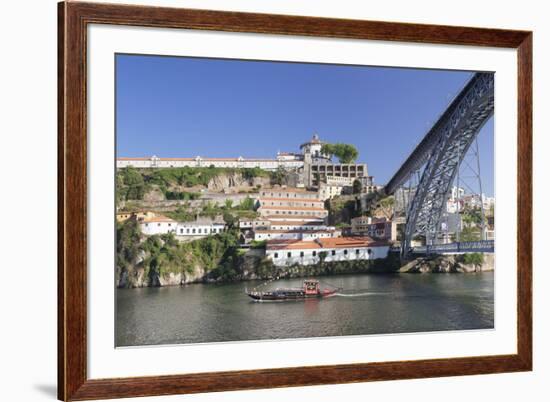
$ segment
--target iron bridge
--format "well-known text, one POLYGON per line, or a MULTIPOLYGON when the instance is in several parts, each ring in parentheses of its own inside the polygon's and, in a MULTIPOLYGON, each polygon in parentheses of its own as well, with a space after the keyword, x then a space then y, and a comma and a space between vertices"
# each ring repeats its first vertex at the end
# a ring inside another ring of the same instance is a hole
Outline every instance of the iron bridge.
POLYGON ((425 237, 427 248, 433 250, 437 247, 449 245, 437 245, 439 231, 442 224, 442 217, 451 188, 462 161, 472 143, 481 129, 494 112, 494 73, 476 73, 454 99, 395 174, 385 187, 385 194, 392 195, 412 177, 422 171, 416 190, 406 209, 406 221, 401 250, 402 257, 406 258, 415 248, 411 247, 412 240, 419 235, 425 237))

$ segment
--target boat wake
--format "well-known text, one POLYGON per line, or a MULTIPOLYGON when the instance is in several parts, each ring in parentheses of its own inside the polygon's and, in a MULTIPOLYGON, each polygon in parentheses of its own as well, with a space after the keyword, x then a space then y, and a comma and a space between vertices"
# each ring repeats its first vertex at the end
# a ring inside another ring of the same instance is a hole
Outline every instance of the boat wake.
POLYGON ((334 296, 347 297, 355 297, 376 296, 386 296, 391 294, 391 292, 384 292, 371 291, 367 292, 347 293, 338 293, 334 294, 334 296))

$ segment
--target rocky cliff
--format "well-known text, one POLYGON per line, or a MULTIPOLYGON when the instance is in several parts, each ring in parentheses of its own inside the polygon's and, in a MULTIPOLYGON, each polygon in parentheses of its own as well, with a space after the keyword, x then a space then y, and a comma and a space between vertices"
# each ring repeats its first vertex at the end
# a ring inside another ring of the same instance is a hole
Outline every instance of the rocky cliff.
POLYGON ((232 192, 236 192, 270 185, 270 178, 262 176, 256 177, 247 177, 239 172, 230 172, 228 173, 220 174, 210 179, 207 185, 209 191, 230 193, 232 192))

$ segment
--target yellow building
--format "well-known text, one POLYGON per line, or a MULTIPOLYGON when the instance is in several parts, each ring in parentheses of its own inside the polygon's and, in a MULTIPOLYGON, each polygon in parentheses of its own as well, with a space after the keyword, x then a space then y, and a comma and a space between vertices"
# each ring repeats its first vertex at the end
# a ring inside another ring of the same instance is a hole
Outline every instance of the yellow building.
POLYGON ((123 222, 131 218, 133 218, 139 221, 140 221, 147 218, 152 218, 156 216, 154 212, 148 211, 134 211, 132 212, 117 212, 116 214, 116 218, 117 222, 123 222))

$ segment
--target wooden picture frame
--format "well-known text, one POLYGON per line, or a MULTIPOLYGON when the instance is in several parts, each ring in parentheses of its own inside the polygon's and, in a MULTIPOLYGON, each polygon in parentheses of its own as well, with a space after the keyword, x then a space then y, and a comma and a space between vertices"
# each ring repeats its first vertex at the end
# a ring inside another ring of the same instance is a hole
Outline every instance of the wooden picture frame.
POLYGON ((532 32, 520 31, 306 17, 87 3, 63 2, 58 5, 58 229, 58 399, 63 400, 77 400, 130 397, 327 384, 525 371, 532 370, 532 32), (326 37, 495 47, 517 49, 518 59, 518 200, 517 269, 517 353, 508 355, 320 366, 110 379, 89 379, 87 375, 87 103, 86 95, 87 69, 87 27, 90 23, 117 25, 326 37))

